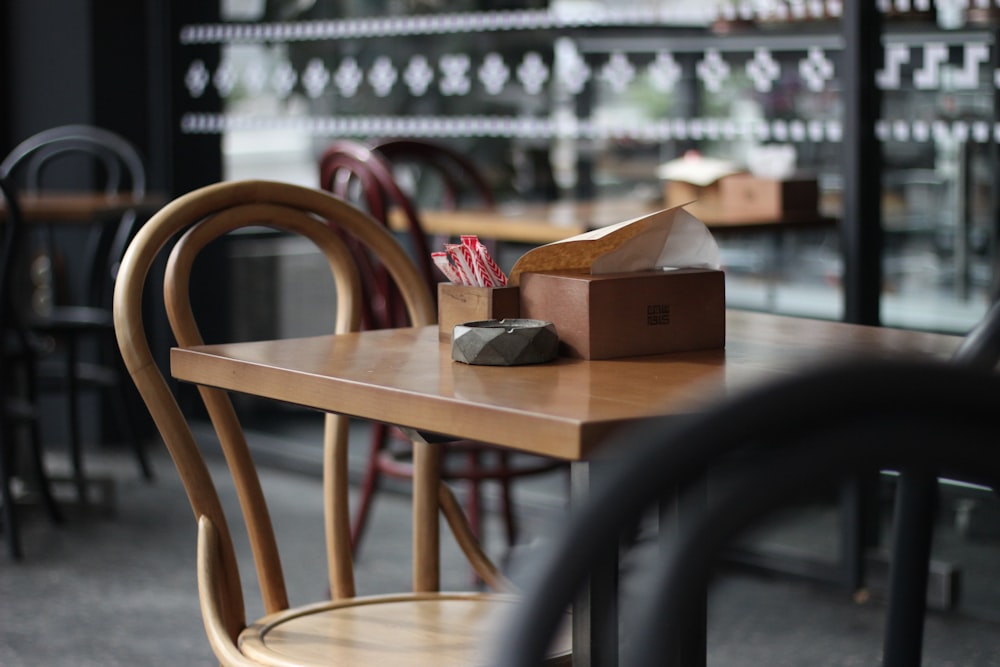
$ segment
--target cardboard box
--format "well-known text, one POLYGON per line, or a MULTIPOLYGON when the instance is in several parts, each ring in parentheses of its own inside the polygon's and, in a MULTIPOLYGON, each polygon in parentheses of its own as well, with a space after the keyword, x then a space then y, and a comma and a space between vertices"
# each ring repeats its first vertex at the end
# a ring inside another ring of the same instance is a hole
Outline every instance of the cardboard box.
POLYGON ((819 189, 815 178, 807 178, 779 180, 759 178, 747 173, 724 176, 704 187, 677 180, 667 181, 665 185, 665 204, 667 208, 695 201, 685 209, 707 224, 715 222, 731 222, 778 221, 784 218, 818 216, 819 189))
POLYGON ((447 283, 438 283, 438 318, 440 339, 450 340, 455 325, 467 322, 494 319, 515 318, 519 317, 519 302, 518 287, 508 287, 494 288, 466 286, 447 283))
POLYGON ((725 293, 724 272, 717 270, 688 268, 665 271, 649 271, 600 275, 566 272, 523 273, 520 279, 521 317, 547 320, 554 323, 560 340, 562 355, 589 359, 605 359, 690 350, 725 347, 725 293))

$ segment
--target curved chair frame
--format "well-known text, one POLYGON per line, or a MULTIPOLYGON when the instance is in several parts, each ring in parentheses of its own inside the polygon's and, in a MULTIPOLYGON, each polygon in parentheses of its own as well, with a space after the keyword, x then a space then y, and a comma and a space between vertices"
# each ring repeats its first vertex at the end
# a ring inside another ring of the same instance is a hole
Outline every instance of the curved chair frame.
MULTIPOLYGON (((320 191, 287 184, 262 181, 240 181, 207 186, 183 196, 164 207, 139 231, 125 255, 115 291, 115 328, 126 365, 142 395, 182 477, 198 526, 198 578, 202 612, 209 640, 218 659, 225 665, 292 664, 327 664, 351 637, 351 632, 321 639, 338 627, 339 614, 356 615, 378 614, 379 605, 397 606, 402 603, 446 606, 453 603, 480 605, 510 602, 508 598, 479 594, 439 594, 418 580, 421 569, 437 565, 436 554, 414 553, 415 594, 355 598, 347 509, 347 418, 328 414, 324 453, 324 499, 330 587, 334 600, 301 607, 290 608, 274 531, 238 419, 226 391, 202 386, 198 389, 220 441, 236 487, 253 554, 266 617, 252 624, 246 623, 241 582, 234 549, 220 499, 194 437, 148 346, 143 323, 143 287, 160 251, 179 236, 166 264, 164 298, 171 327, 180 347, 202 344, 189 299, 191 268, 200 249, 222 235, 241 227, 262 225, 301 235, 314 242, 330 262, 337 294, 337 333, 358 329, 361 285, 351 252, 341 237, 348 234, 381 259, 399 285, 411 320, 420 326, 434 319, 433 303, 407 253, 381 225, 344 201, 320 191), (301 660, 276 657, 268 638, 283 633, 290 644, 298 644, 303 632, 330 651, 301 660)), ((454 530, 456 526, 455 502, 443 485, 437 489, 440 505, 454 530)), ((467 530, 458 518, 459 544, 475 551, 467 530)), ((392 635, 375 641, 367 636, 367 648, 392 645, 392 635)), ((437 524, 414 527, 437 539, 437 524)), ((480 573, 496 583, 504 583, 494 570, 480 573)), ((386 628, 389 620, 375 624, 386 628)), ((427 485, 427 478, 414 483, 427 485)))
MULTIPOLYGON (((567 529, 541 563, 518 614, 500 638, 497 664, 507 667, 537 664, 565 606, 571 602, 590 568, 619 543, 620 531, 659 504, 667 490, 685 487, 738 456, 729 485, 713 491, 706 511, 694 519, 676 540, 641 609, 626 665, 677 664, 678 644, 692 605, 704 597, 712 566, 721 546, 757 519, 798 493, 815 488, 816 483, 863 470, 896 469, 924 477, 949 476, 996 486, 1000 481, 1000 421, 996 420, 995 397, 1000 394, 1000 377, 989 371, 939 363, 870 361, 819 369, 728 400, 712 411, 686 419, 655 422, 629 433, 617 446, 633 448, 572 518, 567 529)), ((910 578, 894 577, 887 616, 884 665, 919 665, 922 624, 902 628, 895 616, 908 614, 899 607, 898 586, 924 591, 928 554, 897 550, 893 553, 896 572, 906 572, 910 578)))
MULTIPOLYGON (((392 175, 390 166, 377 154, 361 144, 348 140, 339 140, 328 146, 320 160, 320 187, 348 201, 352 201, 351 188, 355 185, 360 187, 363 200, 373 218, 386 225, 388 212, 394 206, 405 216, 408 230, 407 238, 412 247, 411 261, 415 262, 426 285, 430 288, 436 284, 436 270, 431 262, 430 251, 417 210, 408 196, 399 188, 392 175)), ((398 292, 386 271, 364 253, 356 253, 365 282, 368 298, 362 308, 363 325, 367 328, 383 328, 406 325, 404 312, 399 301, 398 292)))
MULTIPOLYGON (((417 207, 394 179, 390 158, 417 159, 435 165, 452 195, 456 199, 460 181, 454 172, 463 171, 462 180, 471 181, 485 204, 492 205, 493 199, 488 185, 468 158, 445 146, 410 140, 397 140, 384 142, 371 149, 355 141, 339 139, 326 148, 319 163, 320 186, 338 196, 351 199, 353 186, 361 190, 354 195, 363 200, 372 216, 388 226, 389 209, 394 206, 405 217, 416 260, 430 289, 435 290, 439 274, 433 266, 417 207)), ((503 517, 509 546, 517 541, 517 523, 514 515, 510 481, 518 477, 542 474, 566 465, 560 461, 539 458, 515 462, 507 451, 472 441, 463 440, 446 443, 450 454, 463 454, 465 462, 449 468, 444 474, 450 479, 468 481, 469 487, 466 502, 466 513, 477 535, 481 524, 480 485, 483 481, 495 481, 501 485, 503 517), (483 460, 493 454, 495 462, 483 460)), ((378 424, 373 428, 371 449, 366 466, 352 532, 352 539, 356 550, 362 539, 379 478, 383 474, 405 479, 413 474, 407 452, 394 451, 387 444, 387 437, 394 435, 386 425, 378 424)), ((405 325, 395 287, 383 269, 362 261, 367 296, 363 318, 365 328, 391 328, 405 325)))
POLYGON ((0 177, 7 177, 27 161, 24 167, 27 176, 24 186, 24 193, 36 193, 41 187, 41 177, 47 163, 55 156, 68 152, 93 151, 105 169, 105 192, 109 195, 118 194, 125 182, 125 172, 129 174, 132 195, 141 196, 145 195, 146 179, 145 168, 141 157, 133 145, 118 134, 102 128, 78 124, 61 126, 42 131, 24 140, 11 150, 0 164, 0 177))

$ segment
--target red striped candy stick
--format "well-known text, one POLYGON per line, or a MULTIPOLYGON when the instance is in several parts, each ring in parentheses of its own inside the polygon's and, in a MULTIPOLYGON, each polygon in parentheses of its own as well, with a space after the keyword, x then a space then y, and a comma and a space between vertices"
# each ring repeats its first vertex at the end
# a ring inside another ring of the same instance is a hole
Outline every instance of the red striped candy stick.
POLYGON ((462 278, 452 265, 448 257, 448 253, 443 251, 431 252, 432 259, 435 265, 449 281, 454 284, 462 284, 462 278))
POLYGON ((467 251, 468 258, 473 267, 479 285, 488 287, 494 286, 492 276, 487 266, 479 254, 477 249, 480 243, 475 235, 462 235, 461 240, 463 248, 463 254, 467 251))
POLYGON ((446 251, 453 265, 461 276, 462 280, 461 284, 475 286, 477 283, 472 265, 467 260, 462 251, 463 246, 459 244, 445 244, 446 251))
POLYGON ((507 277, 494 260, 490 254, 487 248, 484 244, 477 242, 476 252, 478 256, 486 267, 491 279, 491 285, 497 287, 502 287, 507 285, 507 277))

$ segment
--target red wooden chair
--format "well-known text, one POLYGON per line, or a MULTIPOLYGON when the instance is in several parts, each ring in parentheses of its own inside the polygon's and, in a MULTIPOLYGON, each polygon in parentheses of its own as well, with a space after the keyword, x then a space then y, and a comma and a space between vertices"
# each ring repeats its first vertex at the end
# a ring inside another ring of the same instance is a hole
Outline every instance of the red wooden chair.
MULTIPOLYGON (((392 167, 380 152, 387 146, 390 155, 438 155, 430 161, 444 165, 446 160, 453 159, 471 174, 476 170, 469 161, 448 148, 436 154, 428 143, 417 150, 418 141, 399 141, 383 144, 375 151, 357 142, 340 140, 330 145, 320 159, 320 183, 322 188, 365 205, 374 217, 387 225, 390 210, 395 206, 407 219, 408 241, 416 262, 435 295, 438 280, 431 262, 427 241, 422 229, 418 209, 393 176, 392 167)), ((492 480, 500 484, 502 509, 508 545, 516 544, 517 524, 513 509, 511 482, 514 478, 547 472, 565 464, 560 461, 539 457, 513 456, 505 450, 466 439, 447 443, 442 474, 445 479, 466 481, 468 485, 465 511, 476 535, 481 535, 481 484, 492 480)), ((360 488, 360 498, 352 526, 352 541, 356 550, 363 534, 381 475, 403 478, 412 478, 409 438, 384 424, 374 424, 371 446, 360 488)), ((382 268, 370 263, 363 272, 368 274, 365 283, 368 290, 365 327, 373 328, 410 326, 400 308, 396 287, 382 268)), ((488 195, 485 179, 477 176, 474 181, 480 183, 488 195)), ((449 181, 457 187, 459 180, 449 181)))

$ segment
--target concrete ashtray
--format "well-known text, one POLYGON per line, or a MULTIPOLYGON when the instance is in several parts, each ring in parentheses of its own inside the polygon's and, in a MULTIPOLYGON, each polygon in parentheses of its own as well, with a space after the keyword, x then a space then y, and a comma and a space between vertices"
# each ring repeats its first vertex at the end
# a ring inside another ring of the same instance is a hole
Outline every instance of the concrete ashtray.
POLYGON ((552 323, 544 320, 507 318, 508 319, 474 321, 456 325, 453 330, 452 341, 452 357, 454 361, 475 365, 509 366, 542 363, 554 359, 557 355, 559 342, 555 327, 552 323))

